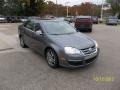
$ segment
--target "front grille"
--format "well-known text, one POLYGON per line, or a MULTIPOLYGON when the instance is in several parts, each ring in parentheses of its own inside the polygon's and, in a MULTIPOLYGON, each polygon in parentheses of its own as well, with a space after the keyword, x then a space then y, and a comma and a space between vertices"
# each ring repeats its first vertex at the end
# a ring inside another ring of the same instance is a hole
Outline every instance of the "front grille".
POLYGON ((88 48, 82 49, 80 50, 85 54, 83 55, 87 55, 86 56, 91 54, 95 52, 96 50, 95 44, 94 46, 88 48))

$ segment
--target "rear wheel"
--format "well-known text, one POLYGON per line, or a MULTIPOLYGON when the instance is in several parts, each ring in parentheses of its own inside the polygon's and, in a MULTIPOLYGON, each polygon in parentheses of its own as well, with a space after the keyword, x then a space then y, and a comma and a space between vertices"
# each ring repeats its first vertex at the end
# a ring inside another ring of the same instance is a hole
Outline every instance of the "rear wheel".
POLYGON ((59 66, 58 59, 57 55, 55 51, 51 49, 48 49, 46 52, 46 57, 48 65, 53 68, 57 68, 59 66))
POLYGON ((92 29, 89 29, 89 32, 92 32, 92 29))
POLYGON ((80 31, 77 27, 76 30, 77 32, 81 32, 80 31))
POLYGON ((26 48, 27 47, 25 43, 24 42, 23 36, 20 36, 20 44, 22 48, 26 48))

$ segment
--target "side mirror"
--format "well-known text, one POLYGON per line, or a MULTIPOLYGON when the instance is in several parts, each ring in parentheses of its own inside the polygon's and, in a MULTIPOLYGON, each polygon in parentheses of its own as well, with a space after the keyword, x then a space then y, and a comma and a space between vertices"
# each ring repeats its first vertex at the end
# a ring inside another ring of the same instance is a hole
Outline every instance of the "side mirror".
POLYGON ((41 30, 37 30, 39 31, 36 31, 36 35, 43 35, 43 34, 41 30))

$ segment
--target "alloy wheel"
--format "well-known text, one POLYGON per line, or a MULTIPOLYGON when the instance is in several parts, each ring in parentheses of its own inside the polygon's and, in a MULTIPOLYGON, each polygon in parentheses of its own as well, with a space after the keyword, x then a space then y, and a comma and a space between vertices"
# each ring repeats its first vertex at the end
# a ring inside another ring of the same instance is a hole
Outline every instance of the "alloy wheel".
POLYGON ((46 58, 49 65, 50 66, 54 68, 55 68, 59 65, 58 64, 57 56, 53 50, 48 50, 46 54, 46 58))

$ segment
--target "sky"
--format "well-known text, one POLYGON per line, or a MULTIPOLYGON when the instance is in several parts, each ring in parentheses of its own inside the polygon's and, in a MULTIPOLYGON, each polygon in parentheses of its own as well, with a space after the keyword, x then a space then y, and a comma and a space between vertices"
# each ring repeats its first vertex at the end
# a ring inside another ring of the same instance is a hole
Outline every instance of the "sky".
MULTIPOLYGON (((75 5, 76 5, 80 4, 84 2, 91 2, 97 4, 101 4, 101 3, 106 1, 104 0, 57 0, 58 4, 63 4, 64 6, 66 2, 71 2, 67 4, 70 6, 75 5)), ((51 1, 56 2, 56 0, 45 0, 47 1, 51 1)))

